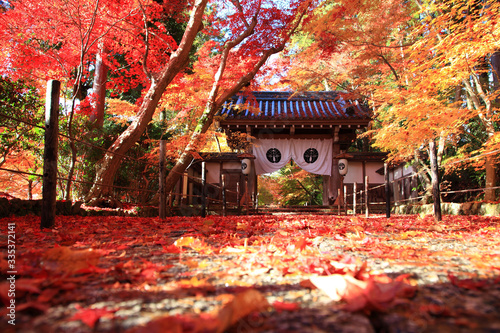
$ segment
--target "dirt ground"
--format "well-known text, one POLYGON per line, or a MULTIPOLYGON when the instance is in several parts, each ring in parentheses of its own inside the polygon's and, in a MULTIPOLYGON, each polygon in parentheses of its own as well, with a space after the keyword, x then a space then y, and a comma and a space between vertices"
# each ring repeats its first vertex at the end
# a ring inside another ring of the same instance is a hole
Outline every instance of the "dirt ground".
POLYGON ((38 216, 0 218, 1 279, 0 294, 4 305, 0 312, 0 332, 128 332, 452 332, 500 332, 500 217, 446 216, 437 226, 431 216, 403 215, 387 218, 380 216, 368 217, 300 215, 177 218, 150 218, 58 216, 54 229, 40 231, 38 216))

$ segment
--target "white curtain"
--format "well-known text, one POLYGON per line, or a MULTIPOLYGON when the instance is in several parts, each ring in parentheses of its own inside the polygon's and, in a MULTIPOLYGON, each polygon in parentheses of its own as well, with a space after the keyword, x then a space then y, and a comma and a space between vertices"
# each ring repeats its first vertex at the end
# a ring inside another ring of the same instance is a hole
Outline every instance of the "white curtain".
POLYGON ((332 165, 332 148, 333 140, 331 139, 322 140, 318 139, 293 139, 292 144, 293 150, 292 157, 296 164, 304 170, 314 174, 327 175, 331 175, 332 165))
POLYGON ((256 157, 255 162, 256 174, 272 173, 280 169, 288 163, 292 156, 291 142, 287 139, 264 139, 260 140, 255 140, 253 146, 253 152, 256 157))
POLYGON ((298 166, 307 171, 316 174, 331 175, 332 161, 332 149, 333 139, 322 140, 316 139, 262 139, 254 141, 254 153, 256 157, 255 166, 257 174, 270 173, 279 170, 284 166, 292 159, 296 162, 298 166))

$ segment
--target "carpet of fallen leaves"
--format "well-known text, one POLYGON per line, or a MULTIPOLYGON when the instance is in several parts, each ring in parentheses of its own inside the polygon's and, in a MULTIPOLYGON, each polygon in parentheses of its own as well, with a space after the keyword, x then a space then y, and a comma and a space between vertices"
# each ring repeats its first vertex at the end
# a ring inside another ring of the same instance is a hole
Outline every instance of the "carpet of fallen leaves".
POLYGON ((2 302, 0 332, 116 332, 139 333, 180 332, 500 332, 500 217, 445 216, 443 222, 436 226, 431 216, 368 217, 304 215, 256 216, 169 218, 89 217, 57 216, 55 229, 40 231, 38 217, 15 217, 0 219, 1 276, 0 293, 2 302), (15 299, 15 314, 7 308, 15 299), (16 270, 14 287, 9 272, 16 270), (13 242, 15 240, 15 258, 10 255, 13 242))

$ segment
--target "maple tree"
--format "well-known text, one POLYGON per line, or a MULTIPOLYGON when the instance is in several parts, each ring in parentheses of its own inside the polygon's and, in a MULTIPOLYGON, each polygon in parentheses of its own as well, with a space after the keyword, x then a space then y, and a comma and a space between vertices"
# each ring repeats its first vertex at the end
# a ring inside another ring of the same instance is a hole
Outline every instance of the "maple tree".
POLYGON ((31 149, 35 141, 40 141, 40 135, 37 136, 37 129, 32 125, 40 125, 42 118, 42 103, 35 88, 21 81, 12 81, 8 78, 0 77, 0 110, 2 117, 0 137, 0 141, 2 148, 0 155, 0 167, 6 162, 8 155, 12 153, 31 149))
MULTIPOLYGON (((43 95, 45 79, 56 78, 63 81, 65 104, 62 114, 70 140, 64 151, 63 172, 68 180, 64 196, 71 199, 72 178, 81 176, 77 162, 83 162, 82 148, 71 139, 81 132, 92 141, 104 141, 85 135, 90 132, 103 134, 103 111, 131 121, 109 148, 109 153, 96 162, 94 184, 86 199, 110 195, 125 153, 129 152, 161 110, 169 112, 169 158, 174 164, 167 180, 167 190, 172 187, 207 138, 220 136, 211 126, 214 114, 224 100, 240 91, 265 89, 253 77, 263 72, 280 89, 309 90, 338 89, 347 90, 375 110, 376 117, 366 138, 374 139, 375 147, 389 151, 395 161, 415 161, 424 184, 430 184, 427 148, 430 140, 436 140, 438 160, 442 165, 463 169, 471 166, 485 170, 483 174, 470 173, 487 187, 485 200, 494 200, 497 169, 494 162, 499 148, 498 124, 498 4, 491 1, 324 1, 320 2, 240 1, 211 2, 110 0, 45 1, 13 1, 3 4, 0 18, 1 60, 0 71, 13 80, 22 78, 31 80, 43 95), (286 47, 288 41, 293 41, 281 59, 270 57, 286 47), (85 116, 95 124, 82 126, 85 116)), ((147 147, 147 158, 153 163, 155 150, 147 147)))
MULTIPOLYGON (((41 145, 43 134, 42 130, 38 127, 42 125, 43 110, 42 103, 35 88, 27 83, 20 81, 13 81, 8 78, 0 77, 0 144, 1 148, 0 157, 0 168, 35 174, 42 168, 41 158, 43 149, 41 145)), ((0 174, 1 190, 7 192, 16 197, 32 199, 36 185, 40 182, 39 178, 33 175, 18 173, 11 173, 1 169, 0 174)))
POLYGON ((280 204, 285 206, 294 205, 322 205, 322 194, 323 189, 322 184, 322 176, 309 173, 301 169, 295 163, 290 163, 278 171, 277 181, 279 185, 276 197, 280 204))
MULTIPOLYGON (((147 91, 142 99, 142 103, 139 107, 135 118, 131 124, 117 139, 109 148, 109 152, 103 158, 96 175, 95 184, 87 196, 87 200, 105 195, 110 192, 111 188, 105 185, 112 185, 115 173, 119 166, 123 155, 136 142, 152 119, 159 101, 164 91, 174 78, 186 65, 188 61, 191 49, 197 34, 202 28, 202 22, 206 5, 208 1, 195 1, 191 10, 191 14, 181 41, 178 46, 169 48, 173 51, 170 56, 165 59, 165 65, 161 66, 161 62, 153 63, 154 67, 149 68, 148 63, 149 48, 150 46, 148 38, 145 41, 145 49, 143 55, 143 68, 150 81, 147 91)), ((149 31, 146 24, 145 29, 146 36, 149 36, 149 31)))
MULTIPOLYGON (((91 0, 87 1, 11 1, 0 17, 2 47, 2 74, 13 78, 27 77, 38 83, 42 94, 44 81, 50 78, 62 80, 65 93, 71 100, 67 109, 67 133, 72 138, 74 113, 77 100, 83 100, 87 95, 92 65, 91 59, 101 56, 112 70, 116 70, 119 63, 113 59, 112 55, 121 54, 128 63, 126 70, 120 70, 120 76, 110 75, 113 80, 108 84, 108 88, 127 90, 137 85, 149 72, 142 69, 156 70, 174 50, 182 50, 158 21, 162 14, 171 10, 170 16, 187 19, 182 9, 187 4, 183 1, 169 2, 170 6, 163 6, 155 1, 112 1, 91 0), (109 53, 103 54, 103 49, 109 53)), ((195 29, 191 29, 185 52, 178 52, 171 63, 175 69, 167 77, 167 82, 183 68, 185 59, 176 59, 180 55, 188 55, 191 43, 198 30, 207 1, 196 2, 198 18, 195 29)), ((70 197, 71 181, 77 157, 75 142, 71 139, 71 165, 68 171, 66 197, 70 197)), ((141 135, 149 121, 145 118, 139 131, 141 135)), ((98 81, 107 79, 102 75, 97 75, 98 81)), ((97 100, 97 104, 103 106, 103 100, 97 100)), ((102 90, 96 94, 102 99, 102 90)), ((93 108, 86 108, 92 112, 93 108)))
MULTIPOLYGON (((372 130, 364 135, 373 139, 376 148, 390 152, 390 158, 399 162, 413 160, 424 183, 430 185, 430 170, 427 159, 428 141, 435 140, 437 144, 438 163, 444 162, 445 156, 453 164, 466 157, 482 154, 482 163, 475 164, 484 167, 486 200, 495 200, 495 168, 497 119, 496 102, 498 85, 497 80, 498 36, 498 4, 493 1, 478 2, 462 1, 413 1, 409 2, 393 1, 341 1, 331 2, 327 1, 315 11, 297 39, 288 56, 278 62, 279 70, 290 67, 278 85, 298 89, 342 89, 363 100, 376 111, 372 130), (476 134, 470 129, 479 127, 487 134, 480 146, 474 149, 469 144, 457 151, 455 147, 464 136, 476 134), (449 155, 454 150, 456 155, 449 155)), ((465 158, 466 163, 473 164, 470 159, 465 158)))
MULTIPOLYGON (((390 106, 388 110, 380 113, 380 119, 385 126, 375 135, 378 140, 377 145, 387 147, 401 156, 406 156, 410 154, 408 142, 415 142, 414 147, 426 141, 440 137, 440 151, 444 152, 444 145, 446 141, 453 145, 458 140, 458 136, 468 132, 471 121, 479 121, 487 136, 480 151, 487 154, 484 162, 486 177, 485 188, 485 200, 495 200, 496 172, 494 165, 494 150, 487 148, 496 135, 495 123, 497 115, 492 102, 497 94, 495 85, 482 81, 481 77, 497 70, 492 67, 483 65, 498 48, 498 42, 495 37, 499 32, 496 18, 498 11, 498 3, 472 4, 464 1, 452 2, 445 1, 438 4, 422 4, 421 11, 424 18, 422 24, 418 25, 413 33, 416 37, 416 43, 409 48, 408 70, 403 73, 408 79, 403 90, 385 89, 379 92, 378 96, 384 95, 392 97, 383 105, 390 106), (477 31, 489 31, 478 35, 477 31)), ((463 158, 463 154, 458 155, 463 158)))

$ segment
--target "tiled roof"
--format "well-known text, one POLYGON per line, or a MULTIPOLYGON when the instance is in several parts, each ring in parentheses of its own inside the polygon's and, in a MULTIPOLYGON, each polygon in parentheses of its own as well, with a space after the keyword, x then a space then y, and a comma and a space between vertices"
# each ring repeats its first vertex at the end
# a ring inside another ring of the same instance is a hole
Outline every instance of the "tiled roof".
POLYGON ((306 92, 300 93, 268 91, 264 92, 260 91, 252 93, 255 98, 242 95, 236 95, 225 103, 219 114, 225 120, 281 120, 294 121, 315 120, 334 121, 365 120, 369 121, 371 117, 369 110, 357 101, 347 99, 345 94, 336 91, 306 92))

